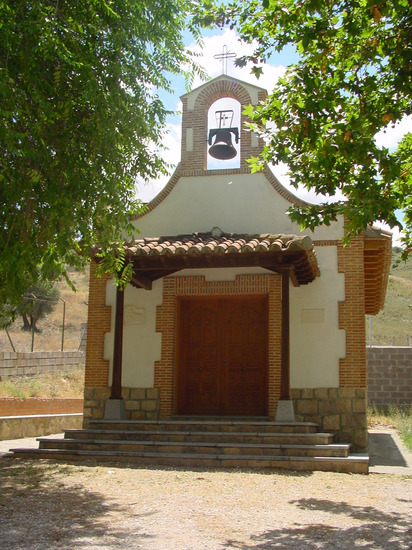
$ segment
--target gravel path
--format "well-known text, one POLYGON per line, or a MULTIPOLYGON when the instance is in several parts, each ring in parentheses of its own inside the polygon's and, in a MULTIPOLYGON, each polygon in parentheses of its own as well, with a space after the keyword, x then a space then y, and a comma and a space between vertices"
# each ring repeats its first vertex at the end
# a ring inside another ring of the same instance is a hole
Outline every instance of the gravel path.
POLYGON ((40 550, 68 548, 95 549, 211 550, 234 549, 346 549, 361 548, 398 550, 412 548, 412 476, 372 474, 368 476, 330 473, 273 473, 210 471, 127 467, 123 464, 98 466, 92 463, 72 464, 4 458, 0 463, 0 548, 40 550))

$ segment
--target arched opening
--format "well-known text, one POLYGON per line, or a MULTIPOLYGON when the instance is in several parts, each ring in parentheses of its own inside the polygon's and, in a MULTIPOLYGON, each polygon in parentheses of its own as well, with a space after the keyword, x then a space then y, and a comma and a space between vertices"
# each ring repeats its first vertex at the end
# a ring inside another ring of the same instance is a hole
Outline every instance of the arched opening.
POLYGON ((240 168, 240 144, 241 106, 237 99, 229 98, 223 98, 214 102, 210 107, 208 112, 207 151, 207 169, 210 170, 240 168), (232 158, 220 158, 224 156, 232 156, 232 158))

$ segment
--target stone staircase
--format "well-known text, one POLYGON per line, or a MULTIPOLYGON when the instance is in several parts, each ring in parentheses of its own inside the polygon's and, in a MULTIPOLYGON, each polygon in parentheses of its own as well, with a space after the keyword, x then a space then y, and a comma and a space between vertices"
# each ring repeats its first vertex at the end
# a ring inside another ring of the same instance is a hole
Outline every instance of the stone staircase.
POLYGON ((181 418, 161 421, 90 421, 88 429, 66 430, 64 439, 38 438, 40 449, 11 449, 16 457, 48 458, 63 460, 95 459, 99 461, 120 461, 145 465, 170 465, 182 467, 283 469, 312 471, 316 470, 359 473, 368 473, 368 457, 364 455, 349 455, 350 444, 333 444, 333 435, 329 433, 318 433, 316 424, 297 422, 269 422, 263 419, 252 418, 181 418))

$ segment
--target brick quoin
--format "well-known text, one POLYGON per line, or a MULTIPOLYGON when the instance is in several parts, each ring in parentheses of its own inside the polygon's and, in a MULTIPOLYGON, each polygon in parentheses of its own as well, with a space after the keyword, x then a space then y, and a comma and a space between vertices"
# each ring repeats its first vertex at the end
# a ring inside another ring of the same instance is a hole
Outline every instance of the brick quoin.
POLYGON ((330 240, 314 241, 314 246, 336 246, 338 253, 338 272, 345 275, 345 300, 338 303, 339 328, 345 330, 346 336, 346 357, 339 360, 339 386, 350 388, 366 388, 367 381, 365 311, 364 273, 364 240, 362 235, 354 238, 345 247, 340 240, 330 240))
POLYGON ((363 236, 353 237, 351 242, 344 247, 340 241, 338 245, 338 271, 345 274, 345 302, 339 302, 339 328, 346 330, 346 357, 340 360, 340 367, 339 371, 340 387, 355 388, 366 388, 367 381, 365 314, 364 273, 364 243, 363 236))
POLYGON ((170 277, 163 278, 163 304, 157 308, 156 332, 162 332, 162 341, 161 360, 155 362, 154 387, 160 389, 160 417, 166 418, 175 413, 175 396, 176 346, 178 327, 178 298, 185 296, 211 296, 216 297, 264 295, 268 296, 268 324, 269 328, 268 341, 268 414, 270 418, 274 417, 277 403, 280 393, 281 359, 281 277, 277 275, 238 275, 234 281, 206 281, 204 276, 170 277))
POLYGON ((87 338, 87 344, 85 364, 85 387, 108 387, 109 362, 103 359, 104 349, 104 334, 110 332, 111 320, 111 307, 106 306, 106 285, 111 276, 105 275, 98 278, 95 274, 97 265, 91 261, 90 270, 89 296, 88 315, 87 338))

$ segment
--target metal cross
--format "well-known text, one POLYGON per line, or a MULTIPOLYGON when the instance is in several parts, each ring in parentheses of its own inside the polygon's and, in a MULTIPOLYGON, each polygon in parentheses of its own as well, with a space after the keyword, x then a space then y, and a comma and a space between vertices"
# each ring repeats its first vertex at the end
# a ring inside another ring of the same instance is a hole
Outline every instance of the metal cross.
POLYGON ((222 53, 214 55, 214 58, 222 61, 222 74, 227 74, 227 59, 231 59, 236 57, 236 53, 228 51, 226 44, 225 46, 224 44, 222 53))

